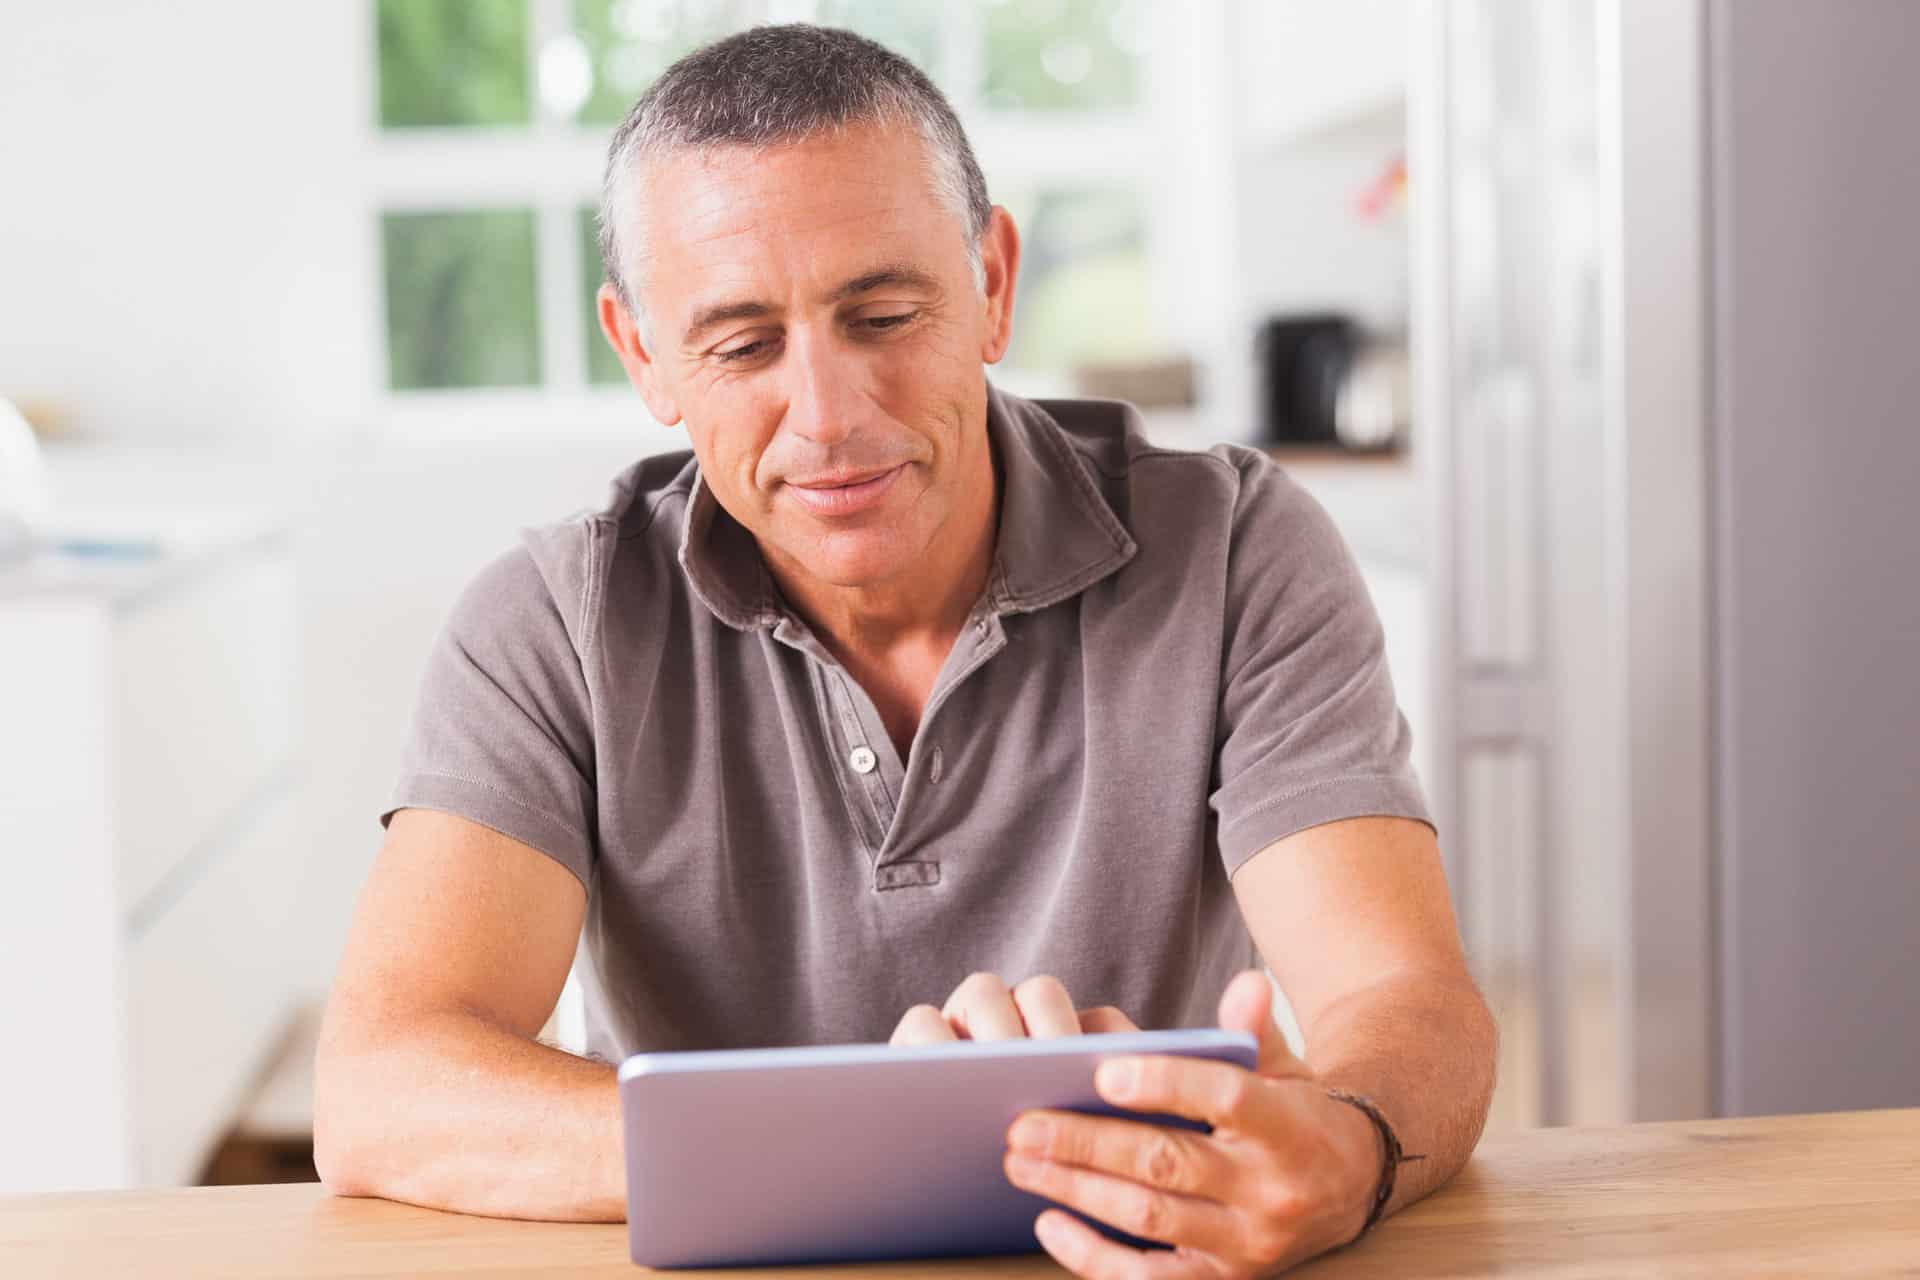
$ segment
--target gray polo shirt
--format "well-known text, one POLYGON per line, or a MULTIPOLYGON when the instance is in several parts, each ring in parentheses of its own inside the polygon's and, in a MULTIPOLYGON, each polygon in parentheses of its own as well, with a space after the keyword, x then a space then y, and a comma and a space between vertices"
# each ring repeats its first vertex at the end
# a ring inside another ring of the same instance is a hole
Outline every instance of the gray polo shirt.
POLYGON ((530 845, 574 872, 589 894, 580 954, 591 1053, 614 1062, 632 1051, 882 1041, 911 1004, 942 1001, 970 971, 1060 976, 1079 1005, 1116 1004, 1146 1028, 1211 1025, 1224 983, 1258 958, 1228 884, 1232 871, 1275 840, 1318 823, 1372 813, 1427 819, 1373 608, 1353 558, 1320 505, 1261 453, 1232 445, 1185 453, 1148 444, 1131 407, 1109 401, 1025 401, 990 387, 987 427, 1003 481, 998 539, 988 585, 942 668, 907 759, 901 760, 868 696, 778 595, 751 536, 718 507, 689 452, 644 458, 617 477, 605 508, 535 529, 478 574, 457 602, 429 657, 390 809, 418 806, 462 815, 530 845))

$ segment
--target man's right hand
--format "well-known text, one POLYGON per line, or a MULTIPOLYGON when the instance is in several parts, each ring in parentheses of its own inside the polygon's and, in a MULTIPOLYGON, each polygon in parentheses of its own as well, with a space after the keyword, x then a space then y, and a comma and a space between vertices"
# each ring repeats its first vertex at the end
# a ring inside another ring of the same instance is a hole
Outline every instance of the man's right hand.
POLYGON ((986 1040, 1064 1036, 1094 1033, 1139 1031, 1139 1027, 1115 1006, 1100 1006, 1077 1011, 1064 985, 1055 977, 1040 974, 1026 979, 1010 989, 996 973, 976 972, 963 981, 940 1009, 928 1004, 914 1006, 903 1015, 889 1041, 894 1046, 941 1043, 963 1039, 986 1040))

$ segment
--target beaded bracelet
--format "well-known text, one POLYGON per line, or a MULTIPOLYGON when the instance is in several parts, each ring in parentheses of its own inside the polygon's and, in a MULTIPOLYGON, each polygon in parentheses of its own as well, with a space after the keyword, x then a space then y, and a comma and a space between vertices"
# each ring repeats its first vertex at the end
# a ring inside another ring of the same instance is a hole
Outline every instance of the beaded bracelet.
POLYGON ((1368 1116, 1380 1135, 1385 1153, 1382 1172, 1373 1197, 1369 1213, 1361 1230, 1349 1244, 1364 1238, 1381 1216, 1394 1188, 1399 1164, 1426 1159, 1426 1154, 1404 1155, 1392 1127, 1371 1099, 1339 1089, 1325 1088, 1325 1092, 1332 1097, 1355 1106, 1368 1116))

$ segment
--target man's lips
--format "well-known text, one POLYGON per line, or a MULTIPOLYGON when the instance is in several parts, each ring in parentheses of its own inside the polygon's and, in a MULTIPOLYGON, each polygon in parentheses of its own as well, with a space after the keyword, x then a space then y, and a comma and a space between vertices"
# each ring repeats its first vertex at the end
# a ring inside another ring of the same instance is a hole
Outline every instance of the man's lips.
POLYGON ((786 485, 796 499, 815 515, 826 516, 851 515, 868 509, 883 500, 906 463, 880 472, 854 473, 812 478, 805 481, 788 481, 786 485))

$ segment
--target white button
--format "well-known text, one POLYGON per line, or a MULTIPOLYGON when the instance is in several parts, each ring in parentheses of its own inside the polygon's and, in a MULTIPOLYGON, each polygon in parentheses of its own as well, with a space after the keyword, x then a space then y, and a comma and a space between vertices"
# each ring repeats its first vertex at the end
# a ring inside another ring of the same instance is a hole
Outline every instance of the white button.
POLYGON ((855 772, 864 775, 871 773, 877 765, 877 757, 871 749, 865 746, 858 746, 850 752, 849 763, 855 772))

